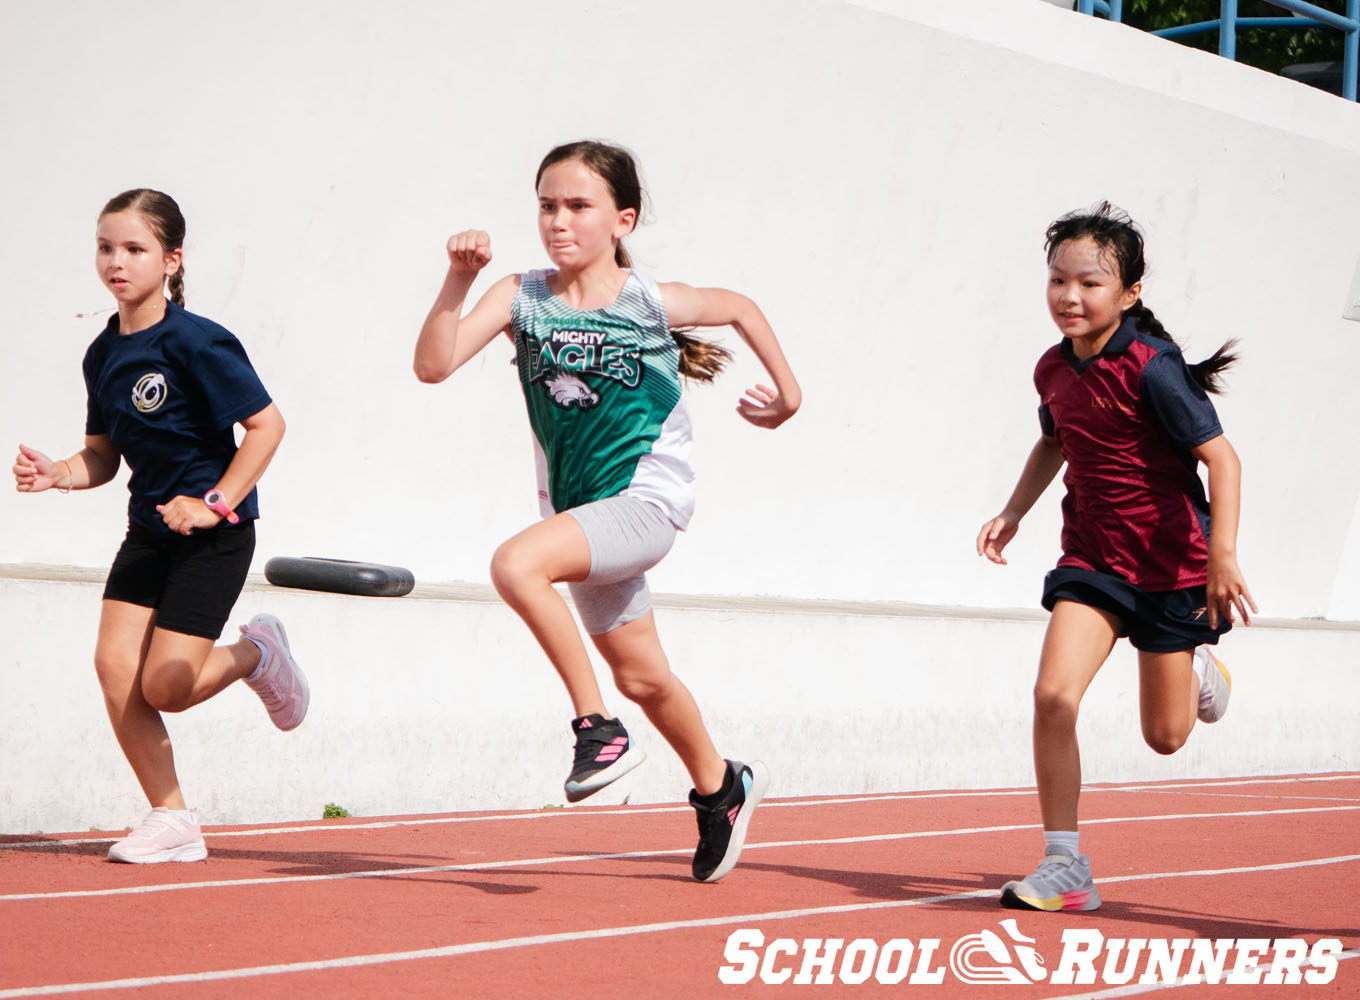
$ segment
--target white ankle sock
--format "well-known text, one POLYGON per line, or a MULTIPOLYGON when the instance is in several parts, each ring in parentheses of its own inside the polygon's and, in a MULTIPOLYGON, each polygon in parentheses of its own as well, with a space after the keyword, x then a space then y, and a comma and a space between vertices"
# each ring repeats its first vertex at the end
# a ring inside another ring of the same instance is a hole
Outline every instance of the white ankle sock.
POLYGON ((1195 648, 1192 653, 1192 668, 1201 686, 1203 685, 1206 666, 1208 662, 1208 656, 1204 651, 1204 647, 1200 646, 1195 648))
POLYGON ((258 677, 260 670, 265 663, 268 656, 268 652, 265 646, 259 641, 249 636, 243 636, 249 641, 256 645, 260 652, 260 660, 256 667, 249 676, 248 679, 255 679, 258 677))
POLYGON ((1053 853, 1052 847, 1061 847, 1071 852, 1074 856, 1078 855, 1079 831, 1052 831, 1044 830, 1045 855, 1053 853))
POLYGON ((193 824, 195 822, 192 810, 188 809, 179 810, 171 809, 165 809, 168 813, 179 818, 187 823, 193 824))

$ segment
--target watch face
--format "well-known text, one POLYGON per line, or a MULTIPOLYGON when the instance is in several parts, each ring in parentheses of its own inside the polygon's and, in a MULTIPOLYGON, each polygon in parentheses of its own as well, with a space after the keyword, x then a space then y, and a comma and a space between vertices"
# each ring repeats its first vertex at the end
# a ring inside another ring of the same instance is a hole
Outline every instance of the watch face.
POLYGON ((223 503, 223 496, 220 491, 212 490, 205 496, 204 501, 207 505, 212 506, 223 503))

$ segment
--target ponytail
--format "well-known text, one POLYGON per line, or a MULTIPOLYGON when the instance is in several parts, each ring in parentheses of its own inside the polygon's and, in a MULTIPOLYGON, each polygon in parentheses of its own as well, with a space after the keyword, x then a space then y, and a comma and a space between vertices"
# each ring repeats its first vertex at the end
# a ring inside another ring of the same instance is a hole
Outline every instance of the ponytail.
MULTIPOLYGON (((1210 357, 1198 363, 1187 366, 1196 383, 1208 393, 1219 394, 1225 389, 1222 373, 1239 361, 1239 357, 1233 350, 1238 342, 1235 338, 1227 341, 1210 357)), ((1139 331, 1176 345, 1175 340, 1140 298, 1124 314, 1134 319, 1136 327, 1139 331)))
POLYGON ((1210 357, 1198 363, 1188 366, 1193 378, 1206 392, 1217 394, 1221 393, 1225 387, 1221 374, 1238 361, 1238 355, 1232 350, 1239 342, 1234 338, 1227 341, 1210 357))
MULTIPOLYGON (((694 382, 712 383, 733 357, 731 351, 712 341, 692 335, 692 328, 672 329, 670 334, 680 349, 679 373, 694 382)), ((617 265, 623 268, 632 268, 631 258, 621 240, 615 243, 614 259, 617 265)))
POLYGON ((712 341, 694 336, 688 332, 674 329, 670 331, 681 352, 679 368, 680 374, 694 382, 712 383, 732 359, 731 351, 712 341))

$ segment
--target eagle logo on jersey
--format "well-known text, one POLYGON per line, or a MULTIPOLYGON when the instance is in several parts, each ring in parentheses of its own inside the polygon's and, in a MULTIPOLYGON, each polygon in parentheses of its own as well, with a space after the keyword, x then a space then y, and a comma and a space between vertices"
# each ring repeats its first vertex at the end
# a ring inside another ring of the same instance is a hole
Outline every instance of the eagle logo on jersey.
POLYGON ((144 414, 152 412, 160 408, 165 401, 168 393, 166 382, 164 375, 158 372, 150 372, 139 378, 135 384, 131 395, 132 401, 137 411, 144 414))
POLYGON ((554 401, 561 407, 569 409, 575 407, 584 410, 595 406, 601 397, 576 375, 558 372, 544 381, 545 387, 554 401))

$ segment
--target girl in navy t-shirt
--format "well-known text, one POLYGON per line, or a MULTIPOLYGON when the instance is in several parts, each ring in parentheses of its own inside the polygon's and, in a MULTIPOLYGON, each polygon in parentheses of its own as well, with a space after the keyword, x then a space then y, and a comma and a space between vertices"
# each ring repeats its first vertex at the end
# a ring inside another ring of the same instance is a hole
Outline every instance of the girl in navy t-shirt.
POLYGON ((217 324, 183 310, 183 216, 168 194, 138 188, 118 195, 104 207, 97 224, 95 269, 117 302, 117 314, 89 347, 83 363, 88 399, 84 448, 60 461, 21 444, 13 469, 18 491, 90 489, 112 480, 122 459, 131 468, 128 531, 106 580, 95 657, 96 670, 116 737, 153 808, 143 822, 108 851, 110 860, 137 863, 202 860, 207 854, 195 812, 183 800, 161 711, 181 712, 242 679, 261 697, 274 724, 287 731, 301 723, 308 706, 308 684, 291 655, 283 625, 271 615, 256 615, 234 645, 215 645, 246 578, 254 548, 255 488, 284 434, 284 422, 235 337, 217 324), (232 430, 236 423, 245 431, 238 449, 232 430))
POLYGON ((1077 821, 1081 774, 1075 725, 1082 696, 1119 637, 1126 636, 1139 652, 1141 731, 1157 753, 1172 754, 1184 744, 1196 721, 1215 722, 1226 710, 1231 685, 1226 669, 1208 650, 1239 613, 1246 625, 1256 608, 1238 566, 1235 551, 1240 499, 1240 465, 1206 393, 1220 391, 1219 374, 1235 360, 1227 344, 1205 362, 1188 366, 1167 332, 1140 299, 1144 262, 1142 236, 1128 217, 1104 202, 1092 212, 1066 215, 1047 230, 1048 308, 1064 339, 1044 354, 1035 368, 1041 435, 1003 512, 982 526, 976 549, 997 564, 1022 519, 1065 463, 1061 560, 1045 579, 1043 604, 1051 613, 1035 688, 1034 756, 1045 838, 1044 857, 1035 873, 1002 889, 1005 906, 1046 910, 1092 910, 1100 905, 1088 858, 1078 852, 1077 821), (1208 468, 1208 498, 1196 470, 1200 461, 1208 468))

